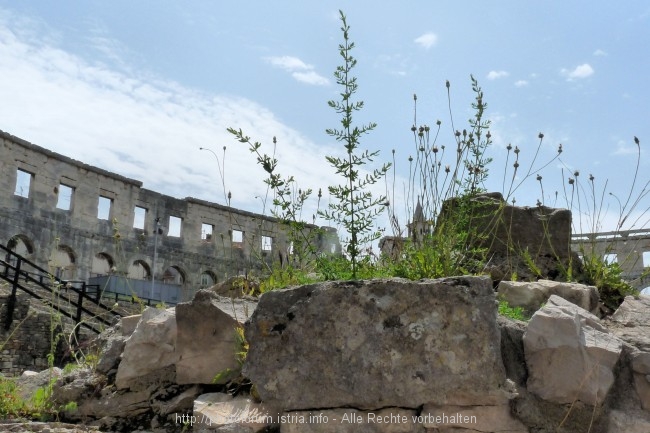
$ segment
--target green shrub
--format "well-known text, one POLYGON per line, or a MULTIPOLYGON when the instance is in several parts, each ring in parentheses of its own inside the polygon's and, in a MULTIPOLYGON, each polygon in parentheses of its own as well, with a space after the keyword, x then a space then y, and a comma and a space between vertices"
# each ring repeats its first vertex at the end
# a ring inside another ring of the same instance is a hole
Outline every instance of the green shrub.
POLYGON ((530 318, 526 316, 522 307, 511 307, 506 300, 499 300, 498 309, 498 314, 505 317, 515 320, 528 321, 530 318))
POLYGON ((17 386, 13 378, 6 378, 0 375, 0 418, 5 419, 17 418, 24 417, 28 412, 27 404, 20 396, 18 392, 17 386))

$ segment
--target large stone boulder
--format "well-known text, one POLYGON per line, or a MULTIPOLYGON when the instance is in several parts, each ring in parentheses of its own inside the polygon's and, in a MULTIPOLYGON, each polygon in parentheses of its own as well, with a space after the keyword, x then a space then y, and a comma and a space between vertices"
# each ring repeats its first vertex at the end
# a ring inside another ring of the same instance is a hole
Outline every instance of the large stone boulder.
POLYGON ((523 339, 526 361, 529 373, 527 384, 528 391, 533 393, 545 400, 557 403, 571 403, 578 401, 591 405, 602 404, 614 382, 614 368, 622 351, 622 342, 617 338, 608 332, 597 317, 558 296, 552 295, 545 306, 534 314, 529 323, 523 339))
POLYGON ((641 296, 637 299, 628 295, 611 318, 610 328, 614 334, 632 346, 631 360, 630 364, 633 374, 634 386, 644 409, 650 412, 650 296, 641 296))
POLYGON ((39 388, 45 389, 52 383, 56 381, 62 374, 62 369, 55 367, 38 372, 28 370, 24 371, 21 376, 17 378, 16 383, 18 389, 18 393, 21 398, 26 401, 30 400, 39 388))
POLYGON ((93 342, 93 346, 99 349, 98 361, 96 367, 96 372, 107 375, 117 370, 126 341, 131 335, 140 320, 141 314, 121 318, 117 324, 104 330, 93 342))
POLYGON ((599 296, 598 289, 593 286, 589 286, 577 283, 560 282, 548 280, 539 280, 535 282, 507 281, 506 280, 499 282, 498 291, 498 297, 508 302, 511 307, 522 307, 527 315, 531 315, 541 307, 548 299, 552 295, 556 295, 594 314, 598 312, 599 296))
MULTIPOLYGON (((487 269, 494 280, 510 279, 514 273, 519 280, 532 281, 542 278, 554 280, 564 275, 571 265, 576 271, 580 263, 579 258, 570 250, 571 238, 572 215, 570 210, 543 206, 529 207, 519 207, 506 203, 501 193, 485 193, 473 198, 472 228, 474 236, 470 241, 473 247, 485 250, 488 260, 487 269)), ((460 205, 457 197, 444 202, 435 228, 436 232, 447 225, 446 220, 456 221, 458 217, 456 212, 460 205)))
POLYGON ((211 384, 219 373, 225 381, 229 376, 226 372, 237 372, 240 366, 236 356, 236 328, 241 326, 248 317, 250 313, 242 308, 244 300, 226 299, 209 290, 200 290, 191 302, 177 304, 176 309, 177 337, 176 348, 179 358, 176 364, 176 381, 180 384, 211 384))
POLYGON ((505 375, 500 353, 499 332, 496 322, 496 302, 490 279, 486 277, 460 277, 435 280, 410 281, 399 279, 346 282, 327 282, 265 293, 246 327, 246 334, 250 347, 243 373, 255 384, 263 402, 285 410, 351 407, 371 410, 388 407, 417 408, 424 403, 465 405, 480 404, 492 395, 502 395, 505 375))
POLYGON ((146 386, 141 382, 152 373, 162 372, 165 377, 156 379, 157 382, 174 381, 174 367, 179 358, 176 349, 176 340, 177 332, 175 312, 174 308, 165 309, 147 308, 143 313, 134 331, 125 343, 121 361, 118 368, 115 383, 118 389, 130 388, 135 385, 146 386))

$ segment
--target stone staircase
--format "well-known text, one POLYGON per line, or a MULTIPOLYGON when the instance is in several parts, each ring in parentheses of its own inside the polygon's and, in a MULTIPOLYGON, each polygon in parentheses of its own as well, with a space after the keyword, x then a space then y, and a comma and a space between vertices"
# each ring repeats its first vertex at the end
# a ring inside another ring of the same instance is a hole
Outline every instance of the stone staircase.
POLYGON ((0 261, 0 281, 4 280, 6 289, 10 292, 4 326, 8 330, 13 320, 13 312, 18 298, 16 293, 25 293, 38 302, 33 303, 35 308, 43 308, 49 311, 55 311, 63 317, 72 321, 74 332, 78 334, 82 328, 98 334, 105 328, 115 323, 118 318, 138 312, 142 309, 139 304, 126 305, 119 302, 109 305, 103 302, 102 295, 99 287, 87 285, 84 281, 68 281, 60 279, 34 263, 0 244, 0 256, 4 256, 0 261))

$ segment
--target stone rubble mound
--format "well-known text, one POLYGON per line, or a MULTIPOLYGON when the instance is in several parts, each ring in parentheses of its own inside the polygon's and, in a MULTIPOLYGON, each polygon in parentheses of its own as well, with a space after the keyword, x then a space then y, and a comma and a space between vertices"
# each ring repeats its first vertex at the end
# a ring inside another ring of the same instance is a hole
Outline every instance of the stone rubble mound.
MULTIPOLYGON (((126 318, 100 336, 102 349, 96 368, 62 373, 52 389, 57 405, 75 401, 78 409, 62 414, 62 421, 109 431, 182 432, 244 432, 322 433, 326 432, 429 433, 497 432, 504 433, 650 433, 650 297, 627 298, 610 319, 602 320, 591 314, 591 288, 578 297, 570 290, 553 290, 528 323, 497 316, 497 297, 488 277, 458 277, 435 280, 410 281, 398 279, 320 283, 270 292, 261 296, 258 305, 248 300, 223 298, 208 290, 174 309, 147 309, 141 316, 126 318), (237 356, 235 328, 244 326, 249 349, 242 371, 237 356), (225 370, 242 374, 226 384, 212 383, 225 370)), ((24 378, 31 388, 38 378, 24 378)))

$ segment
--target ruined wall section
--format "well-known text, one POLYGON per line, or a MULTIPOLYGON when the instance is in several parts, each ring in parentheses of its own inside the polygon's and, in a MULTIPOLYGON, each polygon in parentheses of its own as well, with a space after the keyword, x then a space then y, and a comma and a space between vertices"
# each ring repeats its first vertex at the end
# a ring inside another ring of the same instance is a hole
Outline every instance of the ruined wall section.
MULTIPOLYGON (((7 245, 18 242, 23 251, 17 251, 54 273, 60 271, 62 278, 86 280, 90 275, 105 273, 109 264, 112 272, 127 276, 134 271, 134 263, 141 267, 141 278, 148 280, 153 266, 156 281, 181 282, 184 288, 194 290, 209 281, 218 282, 227 277, 260 268, 263 260, 286 259, 290 248, 284 226, 273 218, 193 198, 179 199, 143 188, 141 182, 63 156, 0 131, 0 243, 7 245), (170 216, 180 220, 180 232, 171 233, 170 216), (71 193, 68 209, 61 209, 68 204, 64 196, 71 193), (154 265, 154 242, 157 242, 157 258, 154 265), (70 262, 64 266, 59 264, 61 257, 70 262), (168 276, 170 267, 177 272, 168 276), (100 218, 100 212, 108 212, 100 218)), ((319 240, 319 250, 329 252, 341 251, 335 231, 327 230, 328 234, 319 240)))
POLYGON ((53 318, 49 313, 35 309, 31 305, 31 300, 27 294, 19 293, 13 316, 12 326, 5 330, 5 325, 9 295, 0 291, 0 341, 3 345, 0 349, 0 373, 9 376, 16 376, 27 369, 40 371, 48 367, 47 355, 52 351, 56 355, 60 355, 61 347, 52 348, 51 341, 52 334, 60 332, 60 328, 51 331, 53 318))

